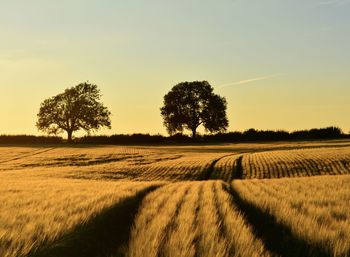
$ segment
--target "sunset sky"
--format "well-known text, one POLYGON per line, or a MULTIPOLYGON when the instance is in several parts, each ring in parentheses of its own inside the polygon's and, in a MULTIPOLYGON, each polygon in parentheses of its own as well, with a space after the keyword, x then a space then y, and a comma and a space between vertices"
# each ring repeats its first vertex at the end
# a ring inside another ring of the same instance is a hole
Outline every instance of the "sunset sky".
POLYGON ((347 133, 350 128, 350 0, 137 0, 62 0, 58 1, 36 0, 0 0, 0 134, 38 134, 35 124, 39 105, 44 99, 60 93, 66 88, 88 80, 98 85, 103 94, 102 100, 112 113, 112 127, 111 131, 101 130, 101 134, 139 133, 166 134, 159 111, 165 94, 176 84, 183 81, 206 80, 215 88, 215 92, 227 98, 228 106, 229 130, 262 129, 306 129, 314 127, 339 126, 347 133))

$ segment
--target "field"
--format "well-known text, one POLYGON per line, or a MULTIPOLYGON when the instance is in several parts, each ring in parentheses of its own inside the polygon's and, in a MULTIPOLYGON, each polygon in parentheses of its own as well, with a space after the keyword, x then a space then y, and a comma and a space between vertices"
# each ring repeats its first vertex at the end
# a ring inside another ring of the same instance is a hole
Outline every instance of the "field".
POLYGON ((133 228, 129 249, 130 256, 181 256, 260 256, 264 254, 264 249, 262 243, 254 237, 253 233, 240 214, 232 204, 232 200, 230 194, 227 189, 228 185, 222 182, 209 181, 207 182, 198 182, 176 183, 166 186, 161 189, 154 192, 147 196, 141 207, 133 228))
POLYGON ((70 147, 61 145, 43 146, 0 146, 0 257, 45 256, 246 256, 350 256, 350 141, 336 141, 290 142, 281 143, 162 146, 78 146, 70 147))
POLYGON ((40 250, 44 247, 53 243, 64 235, 74 232, 80 224, 85 224, 108 209, 125 207, 124 201, 130 201, 139 195, 161 184, 155 183, 129 182, 129 183, 81 180, 54 179, 46 180, 34 180, 2 179, 0 182, 0 252, 2 257, 13 256, 25 256, 40 250))
POLYGON ((316 256, 348 256, 350 252, 350 175, 343 176, 325 176, 308 178, 259 180, 248 180, 234 181, 232 184, 234 190, 239 194, 239 198, 247 204, 254 206, 261 212, 260 217, 266 217, 271 216, 280 227, 288 236, 289 244, 294 247, 288 250, 299 251, 298 256, 303 256, 312 254, 316 256))
POLYGON ((292 150, 273 151, 249 154, 245 156, 242 160, 243 178, 269 178, 292 177, 297 177, 321 175, 332 175, 349 174, 350 168, 350 149, 346 147, 344 148, 328 148, 292 150))

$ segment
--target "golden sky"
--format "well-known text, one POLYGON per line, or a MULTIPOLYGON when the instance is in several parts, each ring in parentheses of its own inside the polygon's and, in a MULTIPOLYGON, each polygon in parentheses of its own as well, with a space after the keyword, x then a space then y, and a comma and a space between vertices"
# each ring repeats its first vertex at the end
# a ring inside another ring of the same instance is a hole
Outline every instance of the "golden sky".
POLYGON ((103 94, 103 101, 112 113, 112 130, 99 133, 165 133, 159 109, 162 105, 162 98, 174 85, 183 81, 208 80, 218 93, 228 99, 229 130, 243 130, 253 127, 257 129, 282 129, 291 130, 334 125, 342 127, 346 133, 350 131, 350 118, 348 114, 350 107, 350 1, 346 0, 265 0, 244 1, 240 0, 178 0, 82 1, 78 0, 66 1, 23 1, 0 1, 0 115, 1 119, 0 134, 38 134, 35 124, 40 103, 45 99, 61 92, 66 88, 88 80, 98 85, 103 94))

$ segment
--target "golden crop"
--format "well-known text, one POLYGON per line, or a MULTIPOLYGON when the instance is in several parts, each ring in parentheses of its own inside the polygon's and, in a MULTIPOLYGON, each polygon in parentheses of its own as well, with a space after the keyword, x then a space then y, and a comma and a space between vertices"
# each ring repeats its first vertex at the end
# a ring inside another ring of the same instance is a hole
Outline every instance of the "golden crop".
POLYGON ((237 191, 242 199, 259 208, 264 212, 268 213, 274 216, 277 222, 290 229, 295 237, 315 246, 327 256, 349 256, 350 252, 350 175, 344 175, 342 176, 324 176, 309 178, 304 178, 260 180, 248 180, 234 181, 232 184, 234 190, 237 191))
POLYGON ((61 179, 36 179, 31 180, 11 179, 5 179, 2 176, 0 183, 0 257, 15 257, 26 256, 29 252, 48 244, 58 238, 74 229, 74 227, 91 219, 100 213, 104 210, 116 205, 126 199, 133 197, 136 193, 141 191, 152 185, 152 183, 132 182, 107 182, 83 180, 61 179))
POLYGON ((148 195, 145 199, 140 209, 131 233, 132 237, 129 246, 129 256, 136 257, 171 256, 247 256, 262 256, 267 254, 264 249, 260 241, 254 237, 249 226, 245 223, 243 218, 232 203, 232 199, 227 189, 228 185, 222 182, 216 181, 210 182, 194 182, 176 183, 165 186, 148 195))
POLYGON ((343 175, 350 173, 350 147, 347 141, 331 141, 327 142, 297 143, 232 144, 197 146, 102 146, 0 147, 0 257, 79 256, 84 246, 104 256, 120 256, 121 253, 130 257, 148 256, 248 256, 277 256, 294 251, 299 256, 305 256, 303 251, 310 251, 308 256, 350 256, 350 175, 343 175), (73 251, 72 247, 77 241, 80 245, 73 251), (281 247, 277 250, 272 246, 280 243, 281 247), (56 255, 56 247, 64 251, 56 255), (274 238, 265 238, 265 234, 274 236, 274 238), (104 215, 115 210, 112 216, 104 215))
POLYGON ((227 182, 229 182, 235 178, 237 174, 237 167, 239 164, 239 160, 244 155, 240 154, 234 154, 232 155, 226 156, 220 159, 215 165, 215 169, 212 174, 210 178, 211 179, 218 179, 223 180, 227 182))
POLYGON ((242 162, 243 176, 245 178, 270 178, 293 177, 311 176, 320 175, 327 175, 350 174, 350 147, 338 147, 336 148, 324 148, 308 149, 286 150, 261 152, 244 155, 242 162))
MULTIPOLYGON (((213 161, 226 153, 214 152, 201 152, 191 151, 180 152, 181 148, 174 152, 166 149, 158 148, 157 149, 142 147, 105 147, 78 147, 74 148, 62 147, 42 149, 37 149, 29 148, 32 152, 28 150, 23 154, 23 148, 9 150, 12 155, 7 157, 0 167, 0 172, 8 176, 12 176, 41 177, 72 178, 92 179, 150 181, 159 180, 173 181, 194 180, 200 178, 213 161), (17 155, 13 153, 17 151, 17 155)), ((0 151, 7 152, 6 148, 0 148, 0 151)))

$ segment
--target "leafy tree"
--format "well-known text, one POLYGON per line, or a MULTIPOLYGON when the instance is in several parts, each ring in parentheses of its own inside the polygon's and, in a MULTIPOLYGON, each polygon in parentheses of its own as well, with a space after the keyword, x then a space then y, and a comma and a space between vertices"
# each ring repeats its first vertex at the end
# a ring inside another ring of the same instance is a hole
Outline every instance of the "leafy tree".
POLYGON ((72 133, 82 129, 88 132, 99 129, 101 127, 106 127, 111 128, 110 115, 111 114, 107 108, 100 102, 99 102, 101 95, 100 91, 96 85, 86 82, 70 88, 68 88, 62 93, 47 99, 42 102, 40 108, 36 125, 39 130, 46 132, 49 134, 57 134, 66 131, 68 136, 68 142, 72 142, 72 133))
POLYGON ((189 129, 192 133, 192 137, 195 138, 197 129, 202 124, 207 131, 211 132, 221 132, 226 130, 228 126, 228 120, 226 114, 227 103, 225 98, 213 93, 213 87, 206 81, 195 81, 193 82, 183 82, 176 85, 164 96, 164 105, 161 109, 161 114, 163 118, 165 127, 167 128, 168 133, 172 135, 177 132, 183 132, 184 129, 189 129))

